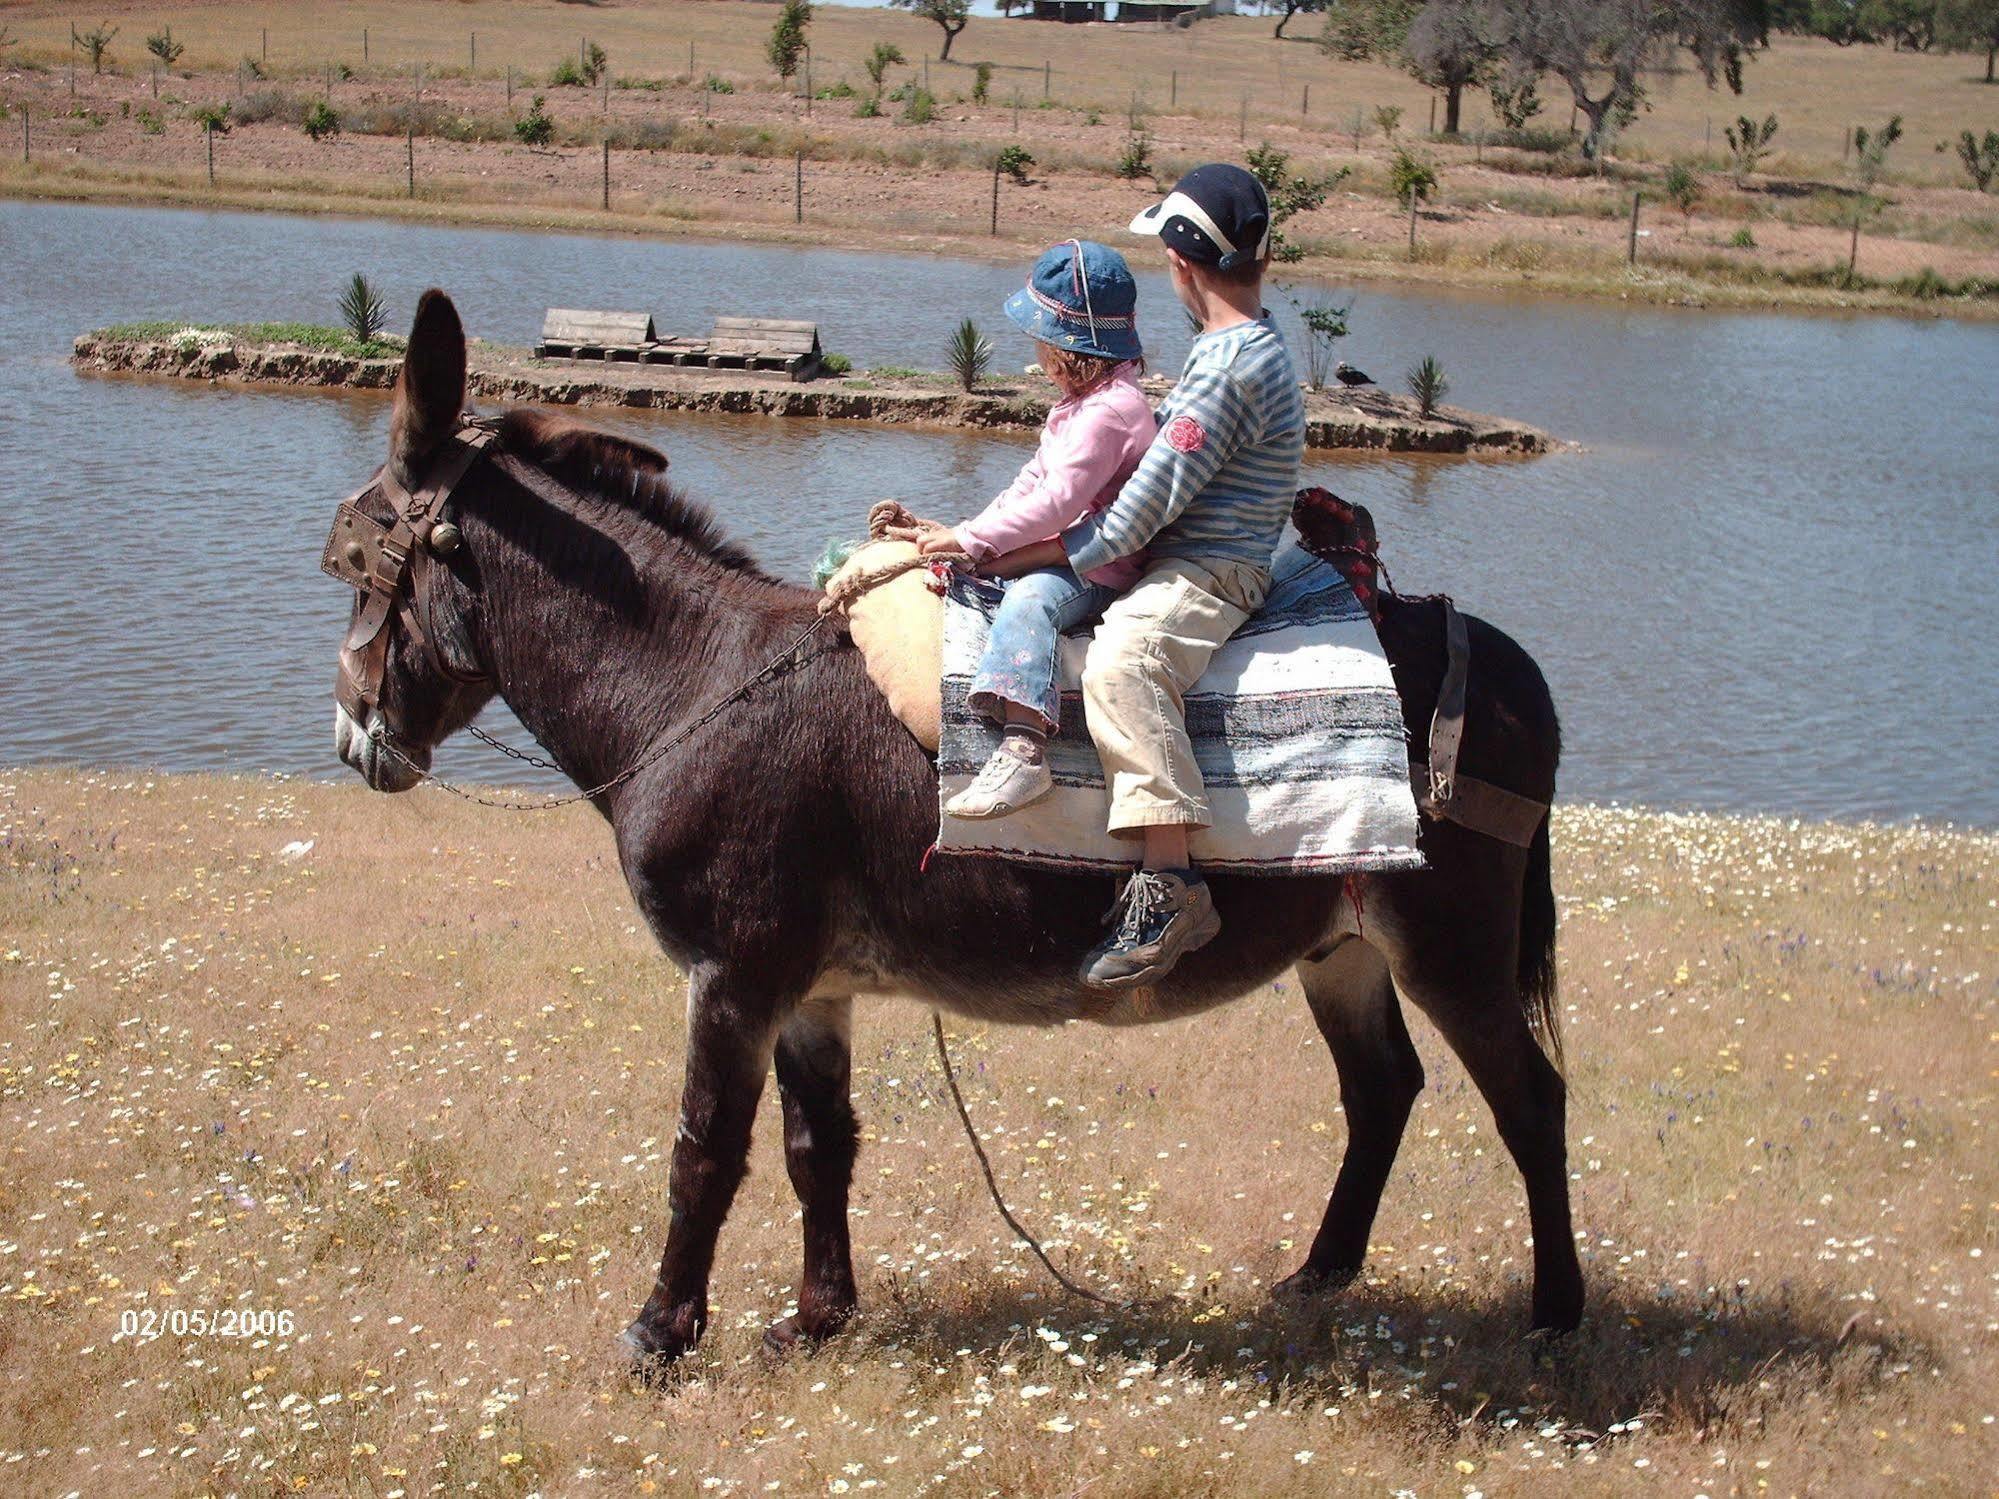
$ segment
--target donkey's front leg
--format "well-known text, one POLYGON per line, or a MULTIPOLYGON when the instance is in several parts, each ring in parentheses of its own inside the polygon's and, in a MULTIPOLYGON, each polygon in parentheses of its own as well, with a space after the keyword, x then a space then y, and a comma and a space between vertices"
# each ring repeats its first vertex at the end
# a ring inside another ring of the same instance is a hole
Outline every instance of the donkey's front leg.
POLYGON ((703 968, 691 975, 687 1057, 679 1125, 670 1168, 668 1233, 656 1284, 638 1316, 622 1334, 622 1341, 643 1366, 657 1366, 691 1351, 708 1319, 708 1283, 718 1234, 745 1172, 752 1125, 773 1046, 772 1001, 729 972, 703 968))
POLYGON ((803 1264, 796 1313, 773 1324, 763 1336, 766 1346, 781 1353, 802 1341, 817 1341, 838 1332, 852 1316, 857 1304, 849 1235, 848 1202, 852 1170, 857 1150, 857 1127, 850 1099, 851 1052, 849 1038, 851 998, 813 996, 785 1022, 777 1043, 775 1061, 783 1108, 787 1168, 802 1210, 803 1264))

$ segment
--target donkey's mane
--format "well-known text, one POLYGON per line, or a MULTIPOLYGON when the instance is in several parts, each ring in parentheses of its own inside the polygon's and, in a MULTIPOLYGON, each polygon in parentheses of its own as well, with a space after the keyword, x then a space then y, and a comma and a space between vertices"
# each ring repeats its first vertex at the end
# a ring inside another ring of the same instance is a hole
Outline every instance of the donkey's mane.
POLYGON ((496 439, 501 450, 536 467, 567 488, 624 508, 674 537, 725 569, 758 578, 768 578, 747 550, 729 538, 706 506, 684 494, 667 479, 668 460, 663 453, 645 444, 526 408, 511 408, 500 419, 496 439))

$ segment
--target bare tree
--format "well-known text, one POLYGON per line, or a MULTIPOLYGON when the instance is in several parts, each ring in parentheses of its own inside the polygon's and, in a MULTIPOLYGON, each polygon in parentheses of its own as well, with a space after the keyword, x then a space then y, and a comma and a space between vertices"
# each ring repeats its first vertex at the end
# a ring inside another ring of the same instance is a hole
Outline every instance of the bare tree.
POLYGON ((1404 43, 1403 59, 1410 73, 1429 87, 1442 90, 1445 96, 1444 133, 1452 135, 1459 133, 1462 93, 1467 87, 1479 85, 1501 52, 1493 37, 1489 10, 1482 0, 1430 0, 1412 21, 1404 43))
POLYGON ((940 60, 947 60, 955 37, 967 27, 970 11, 970 0, 888 0, 891 7, 906 10, 919 17, 934 22, 943 30, 944 39, 939 56, 940 60))
POLYGON ((1644 101, 1641 76, 1682 48, 1691 54, 1709 88, 1724 80, 1732 92, 1740 93, 1745 49, 1762 44, 1767 34, 1763 0, 1492 0, 1493 32, 1516 67, 1528 72, 1552 74, 1566 83, 1589 128, 1583 142, 1584 156, 1595 157, 1608 127, 1630 117, 1644 101))

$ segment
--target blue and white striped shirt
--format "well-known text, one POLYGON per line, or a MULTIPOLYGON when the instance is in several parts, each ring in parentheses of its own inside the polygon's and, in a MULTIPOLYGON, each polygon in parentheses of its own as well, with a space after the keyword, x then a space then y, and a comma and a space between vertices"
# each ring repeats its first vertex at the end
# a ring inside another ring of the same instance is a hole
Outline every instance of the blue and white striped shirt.
POLYGON ((1304 401, 1285 339, 1267 316, 1196 337, 1179 381, 1158 411, 1160 430, 1134 473, 1109 505, 1077 522, 1060 538, 1073 568, 1081 575, 1147 548, 1152 558, 1241 561, 1267 568, 1289 517, 1299 483, 1305 431, 1304 401))

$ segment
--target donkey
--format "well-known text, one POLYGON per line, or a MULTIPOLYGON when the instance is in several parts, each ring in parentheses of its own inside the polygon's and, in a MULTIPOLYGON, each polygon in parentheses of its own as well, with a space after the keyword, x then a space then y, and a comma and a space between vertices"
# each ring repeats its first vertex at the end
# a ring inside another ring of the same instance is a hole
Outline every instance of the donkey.
MULTIPOLYGON (((847 1211, 858 1133, 850 1099, 849 1013, 856 994, 902 993, 986 1021, 1049 1025, 1077 1018, 1111 1025, 1171 1020, 1223 1004, 1293 968, 1336 1065, 1349 1138, 1323 1220, 1303 1265, 1278 1288, 1296 1296, 1334 1291, 1353 1279, 1423 1074, 1397 996, 1423 1010, 1467 1067, 1526 1183, 1534 1245, 1533 1327, 1559 1333, 1579 1323, 1584 1290, 1571 1233, 1554 994, 1554 912, 1546 821, 1525 849, 1438 820, 1423 827, 1426 870, 1363 877, 1211 877, 1223 932, 1148 992, 1110 994, 1083 988, 1075 976, 1110 891, 1103 879, 981 859, 925 858, 938 818, 934 765, 877 694, 853 645, 829 628, 786 657, 815 618, 816 594, 771 578, 665 477, 666 458, 652 449, 521 408, 500 416, 469 468, 459 461, 419 565, 396 587, 365 701, 347 689, 363 662, 342 647, 338 755, 377 791, 407 791, 427 774, 433 748, 500 696, 611 824, 623 874, 658 943, 688 976, 687 1058, 669 1181, 669 1225, 655 1285, 622 1341, 642 1369, 682 1355, 702 1336, 716 1239, 745 1172, 753 1114, 773 1064, 781 1095, 786 1169, 803 1211, 803 1269, 796 1309, 764 1334, 775 1351, 831 1336, 857 1309, 847 1211), (690 736, 670 754, 646 758, 676 733, 690 736), (757 681, 716 714, 728 688, 757 681)), ((388 459, 351 503, 384 526, 456 444, 465 393, 465 338, 453 303, 434 289, 420 301, 395 395, 388 459)), ((1560 739, 1552 701, 1536 663, 1501 631, 1471 620, 1472 671, 1463 768, 1540 800, 1552 799, 1560 739)), ((1436 705, 1445 647, 1440 612, 1411 603, 1385 615, 1381 633, 1417 743, 1436 705)))

